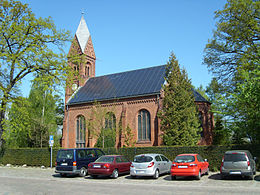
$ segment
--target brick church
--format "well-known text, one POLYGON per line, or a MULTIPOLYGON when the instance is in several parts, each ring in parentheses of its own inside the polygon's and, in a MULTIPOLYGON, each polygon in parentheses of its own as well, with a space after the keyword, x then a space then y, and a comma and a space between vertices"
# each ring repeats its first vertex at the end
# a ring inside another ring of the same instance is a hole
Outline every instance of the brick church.
MULTIPOLYGON (((165 65, 158 66, 95 77, 95 64, 96 58, 92 41, 86 22, 83 15, 75 35, 73 43, 70 48, 69 55, 75 51, 84 58, 84 63, 68 63, 72 68, 80 74, 73 80, 73 85, 66 88, 65 97, 65 115, 63 125, 62 147, 66 148, 83 147, 94 147, 98 138, 98 133, 90 133, 88 126, 88 121, 93 121, 93 110, 94 102, 99 102, 100 108, 108 111, 109 117, 104 120, 104 126, 108 124, 117 130, 115 141, 115 147, 124 147, 127 138, 125 132, 126 128, 129 127, 131 131, 132 143, 135 147, 144 146, 159 146, 163 144, 161 137, 160 121, 156 115, 161 108, 163 99, 162 85, 166 83, 164 79, 165 71, 165 65), (118 130, 120 127, 121 131, 118 130)), ((198 107, 202 127, 201 138, 198 144, 203 145, 212 145, 213 116, 210 112, 210 103, 197 92, 194 89, 195 103, 198 107)))

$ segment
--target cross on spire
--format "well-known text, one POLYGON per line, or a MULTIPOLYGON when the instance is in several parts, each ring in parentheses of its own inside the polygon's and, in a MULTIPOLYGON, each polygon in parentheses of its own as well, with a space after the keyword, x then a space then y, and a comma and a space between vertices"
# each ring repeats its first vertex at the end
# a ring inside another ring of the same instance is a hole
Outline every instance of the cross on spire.
POLYGON ((83 8, 81 10, 81 15, 84 16, 85 14, 85 12, 83 8))

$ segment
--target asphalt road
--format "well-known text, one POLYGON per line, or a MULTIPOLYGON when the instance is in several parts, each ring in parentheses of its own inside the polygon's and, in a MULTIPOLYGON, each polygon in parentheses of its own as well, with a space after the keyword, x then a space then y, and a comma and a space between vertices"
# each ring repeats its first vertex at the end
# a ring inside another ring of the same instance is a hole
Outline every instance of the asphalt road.
POLYGON ((0 167, 0 194, 8 195, 11 194, 37 194, 41 195, 54 194, 89 194, 93 195, 112 194, 129 195, 178 194, 186 195, 187 194, 235 194, 260 194, 260 173, 258 173, 253 181, 237 178, 232 178, 225 180, 220 180, 220 177, 218 173, 212 173, 208 176, 203 176, 200 181, 195 180, 192 178, 180 178, 176 181, 172 181, 169 175, 165 175, 156 180, 149 178, 142 178, 132 179, 127 175, 121 176, 117 179, 103 178, 93 179, 88 176, 84 178, 75 176, 63 178, 54 173, 54 169, 26 168, 14 168, 0 167))

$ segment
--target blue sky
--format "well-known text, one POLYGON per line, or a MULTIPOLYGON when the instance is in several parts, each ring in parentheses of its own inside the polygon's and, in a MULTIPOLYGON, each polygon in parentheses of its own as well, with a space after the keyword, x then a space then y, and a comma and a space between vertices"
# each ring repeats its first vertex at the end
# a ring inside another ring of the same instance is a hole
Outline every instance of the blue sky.
MULTIPOLYGON (((208 85, 212 77, 206 66, 202 64, 204 55, 203 51, 207 42, 212 36, 212 32, 215 27, 214 11, 224 8, 226 0, 72 0, 22 0, 23 3, 27 3, 37 17, 47 17, 51 16, 58 29, 65 29, 70 31, 73 36, 75 34, 81 18, 81 13, 83 9, 85 13, 84 17, 87 23, 93 43, 97 59, 96 64, 96 76, 98 76, 131 70, 166 64, 169 58, 171 52, 174 52, 182 68, 186 69, 193 85, 197 87, 202 84, 205 88, 208 85)), ((23 91, 24 97, 28 95, 29 78, 24 83, 23 91)), ((69 52, 70 43, 68 44, 64 51, 69 52)))

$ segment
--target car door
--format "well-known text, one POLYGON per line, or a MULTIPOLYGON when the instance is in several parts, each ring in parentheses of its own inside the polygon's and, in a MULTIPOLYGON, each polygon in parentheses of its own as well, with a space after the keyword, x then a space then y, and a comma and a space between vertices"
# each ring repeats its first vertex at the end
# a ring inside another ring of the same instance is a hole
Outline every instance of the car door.
POLYGON ((163 155, 160 155, 162 160, 163 165, 163 169, 164 173, 166 173, 170 172, 171 164, 172 164, 170 160, 163 155))
POLYGON ((79 171, 82 167, 86 167, 87 169, 86 160, 86 156, 87 154, 86 149, 77 149, 76 152, 76 162, 77 168, 79 171))
POLYGON ((197 159, 199 164, 200 170, 201 168, 201 173, 204 174, 207 170, 207 162, 205 162, 203 158, 199 155, 197 155, 197 159))
POLYGON ((120 156, 117 156, 115 161, 116 165, 115 166, 118 170, 119 174, 120 173, 124 172, 124 168, 122 160, 120 156))
POLYGON ((126 157, 122 156, 121 155, 122 165, 122 170, 124 173, 129 172, 130 172, 130 169, 131 163, 126 157))
POLYGON ((88 164, 95 161, 97 158, 97 157, 96 153, 94 149, 86 149, 86 153, 84 165, 88 167, 88 164))
POLYGON ((155 155, 155 162, 157 166, 157 168, 158 168, 160 173, 164 173, 163 164, 162 160, 160 156, 161 155, 157 155, 156 157, 155 155))

